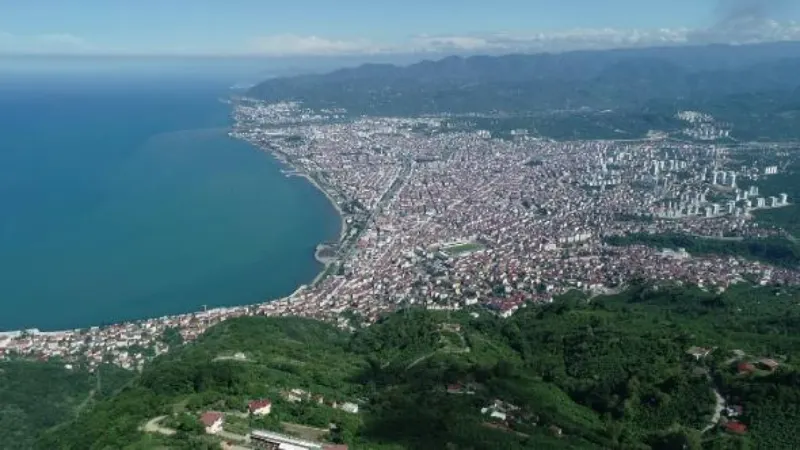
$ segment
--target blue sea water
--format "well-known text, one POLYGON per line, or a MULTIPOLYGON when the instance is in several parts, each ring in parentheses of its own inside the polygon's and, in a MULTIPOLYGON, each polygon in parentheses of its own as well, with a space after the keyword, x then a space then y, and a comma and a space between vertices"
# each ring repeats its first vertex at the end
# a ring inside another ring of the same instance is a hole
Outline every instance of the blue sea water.
POLYGON ((301 178, 285 178, 279 162, 250 145, 228 138, 230 106, 218 101, 230 94, 225 84, 203 81, 116 78, 100 81, 88 77, 8 79, 0 85, 0 331, 32 327, 46 330, 74 328, 192 311, 213 306, 247 304, 287 295, 301 284, 309 282, 322 269, 312 256, 315 244, 338 236, 340 224, 336 211, 320 191, 301 178))

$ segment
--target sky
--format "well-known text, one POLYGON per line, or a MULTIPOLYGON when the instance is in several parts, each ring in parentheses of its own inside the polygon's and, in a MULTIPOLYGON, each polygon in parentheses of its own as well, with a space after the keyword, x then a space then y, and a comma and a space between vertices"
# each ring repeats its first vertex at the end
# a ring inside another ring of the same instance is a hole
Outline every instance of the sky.
POLYGON ((4 0, 0 0, 0 54, 180 55, 375 55, 382 54, 544 51, 718 42, 741 43, 800 39, 800 0, 391 0, 4 0))

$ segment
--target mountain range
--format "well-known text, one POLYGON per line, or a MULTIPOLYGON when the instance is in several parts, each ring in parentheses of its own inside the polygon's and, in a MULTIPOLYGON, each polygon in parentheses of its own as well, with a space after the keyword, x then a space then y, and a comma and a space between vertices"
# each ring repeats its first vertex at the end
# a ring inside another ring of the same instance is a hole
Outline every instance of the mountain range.
POLYGON ((800 78, 800 41, 752 45, 712 45, 574 52, 461 57, 453 56, 434 61, 427 60, 412 65, 368 64, 321 74, 274 78, 258 84, 249 90, 248 96, 271 101, 296 100, 313 108, 342 107, 355 114, 402 115, 487 112, 526 113, 559 110, 639 110, 665 104, 723 104, 743 95, 769 96, 776 112, 795 111, 800 103, 800 78))

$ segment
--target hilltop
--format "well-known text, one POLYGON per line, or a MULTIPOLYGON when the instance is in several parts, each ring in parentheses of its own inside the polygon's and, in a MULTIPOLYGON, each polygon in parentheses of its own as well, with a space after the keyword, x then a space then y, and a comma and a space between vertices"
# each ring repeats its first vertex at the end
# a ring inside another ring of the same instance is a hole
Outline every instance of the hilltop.
POLYGON ((419 449, 628 448, 632 449, 705 448, 796 448, 800 395, 795 355, 800 351, 798 289, 737 287, 719 295, 692 287, 636 285, 622 294, 588 299, 581 294, 569 294, 548 305, 530 305, 504 320, 480 308, 451 313, 409 309, 387 316, 371 326, 349 334, 325 323, 305 319, 252 317, 228 320, 210 329, 198 340, 156 358, 135 380, 116 395, 47 433, 38 444, 42 449, 152 448, 217 448, 220 437, 205 435, 197 423, 200 413, 211 410, 225 413, 225 440, 258 429, 311 434, 319 441, 344 442, 354 449, 419 449), (248 401, 271 399, 271 414, 261 417, 247 417, 248 401), (159 426, 173 429, 172 435, 157 432, 159 426))

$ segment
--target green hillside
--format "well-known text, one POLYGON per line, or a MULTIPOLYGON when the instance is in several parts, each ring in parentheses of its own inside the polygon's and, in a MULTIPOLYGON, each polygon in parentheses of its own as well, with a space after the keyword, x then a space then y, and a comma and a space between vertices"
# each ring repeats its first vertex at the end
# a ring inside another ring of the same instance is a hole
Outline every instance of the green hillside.
POLYGON ((480 310, 446 314, 415 310, 401 311, 351 335, 324 323, 294 318, 236 318, 215 327, 197 341, 154 360, 134 382, 114 397, 46 434, 38 447, 50 449, 160 448, 218 448, 219 438, 204 435, 195 420, 201 411, 214 410, 226 413, 226 431, 244 435, 252 427, 301 433, 317 429, 318 439, 345 443, 356 449, 672 449, 797 448, 800 444, 800 384, 795 367, 800 348, 800 291, 739 287, 719 295, 696 288, 636 286, 622 294, 588 300, 577 293, 545 306, 529 306, 505 321, 480 310), (743 436, 730 434, 711 423, 715 402, 714 388, 742 412, 736 419, 749 428, 743 436), (272 413, 264 419, 250 419, 243 413, 249 400, 267 397, 273 401, 272 413), (163 416, 161 424, 178 431, 171 436, 141 431, 146 421, 163 416), (330 406, 333 402, 359 404, 357 415, 330 406), (696 357, 686 353, 692 347, 707 347, 709 355, 696 357), (772 372, 758 361, 769 357, 780 366, 772 372), (284 397, 293 388, 304 400, 294 403, 284 397), (741 373, 742 364, 751 364, 753 370, 741 373))
POLYGON ((112 395, 134 375, 130 372, 110 366, 102 366, 98 373, 91 374, 87 371, 79 367, 67 369, 64 364, 57 361, 42 362, 18 361, 0 362, 0 448, 5 450, 28 449, 33 447, 38 436, 46 430, 74 417, 81 412, 90 410, 96 402, 112 395))

